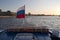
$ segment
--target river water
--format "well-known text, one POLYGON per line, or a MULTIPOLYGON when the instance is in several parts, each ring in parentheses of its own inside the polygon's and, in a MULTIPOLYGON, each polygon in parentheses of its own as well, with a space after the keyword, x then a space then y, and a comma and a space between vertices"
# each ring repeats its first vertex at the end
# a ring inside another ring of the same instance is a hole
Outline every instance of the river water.
POLYGON ((0 18, 0 29, 3 29, 13 27, 21 27, 19 26, 23 25, 23 20, 24 22, 24 26, 29 26, 32 27, 30 26, 35 27, 47 26, 50 30, 51 28, 54 29, 60 29, 60 17, 58 16, 26 16, 26 18, 24 19, 17 18, 14 16, 12 17, 4 17, 0 18))
MULTIPOLYGON (((58 16, 26 16, 25 21, 30 24, 37 27, 40 26, 38 27, 43 26, 47 26, 49 28, 55 28, 53 29, 57 28, 60 29, 60 17, 58 16)), ((19 27, 24 23, 22 21, 24 20, 14 17, 6 17, 4 18, 0 18, 0 29, 3 28, 12 27, 10 26, 15 27, 19 27)), ((29 25, 27 24, 25 23, 25 25, 29 25)))

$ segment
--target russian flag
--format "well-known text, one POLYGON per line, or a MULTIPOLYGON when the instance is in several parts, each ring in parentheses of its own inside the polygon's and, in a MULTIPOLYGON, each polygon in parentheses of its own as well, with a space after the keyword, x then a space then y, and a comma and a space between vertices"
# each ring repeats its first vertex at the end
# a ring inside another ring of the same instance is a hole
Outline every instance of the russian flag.
POLYGON ((25 18, 25 5, 23 6, 18 9, 16 18, 25 18))

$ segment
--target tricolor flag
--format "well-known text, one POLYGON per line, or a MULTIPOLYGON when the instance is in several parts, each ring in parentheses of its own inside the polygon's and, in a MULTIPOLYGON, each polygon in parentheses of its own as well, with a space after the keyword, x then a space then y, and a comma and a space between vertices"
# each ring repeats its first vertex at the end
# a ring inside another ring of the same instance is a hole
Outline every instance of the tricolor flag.
POLYGON ((16 18, 25 18, 25 5, 23 6, 18 9, 16 18))

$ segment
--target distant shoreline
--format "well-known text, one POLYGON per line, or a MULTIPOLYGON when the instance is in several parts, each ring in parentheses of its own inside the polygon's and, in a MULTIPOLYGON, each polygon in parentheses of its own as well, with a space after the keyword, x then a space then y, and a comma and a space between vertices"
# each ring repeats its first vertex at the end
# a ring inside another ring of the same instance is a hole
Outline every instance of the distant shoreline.
POLYGON ((11 17, 15 17, 13 16, 0 16, 0 18, 4 18, 11 17))
MULTIPOLYGON (((11 17, 17 17, 15 16, 0 16, 0 18, 11 17)), ((41 15, 24 15, 27 16, 43 16, 41 15)), ((56 15, 42 15, 45 16, 58 16, 56 15)))

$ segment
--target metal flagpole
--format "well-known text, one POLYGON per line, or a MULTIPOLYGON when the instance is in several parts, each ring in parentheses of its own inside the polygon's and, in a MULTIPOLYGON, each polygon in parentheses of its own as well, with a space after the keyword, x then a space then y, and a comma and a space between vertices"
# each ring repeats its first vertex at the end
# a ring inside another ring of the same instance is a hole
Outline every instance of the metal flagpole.
MULTIPOLYGON (((27 17, 23 18, 23 23, 22 24, 24 28, 27 24, 26 18, 27 17)), ((24 6, 24 11, 25 9, 25 4, 24 6)), ((23 12, 25 13, 25 11, 23 12)), ((24 15, 25 15, 26 14, 24 14, 24 15)))

